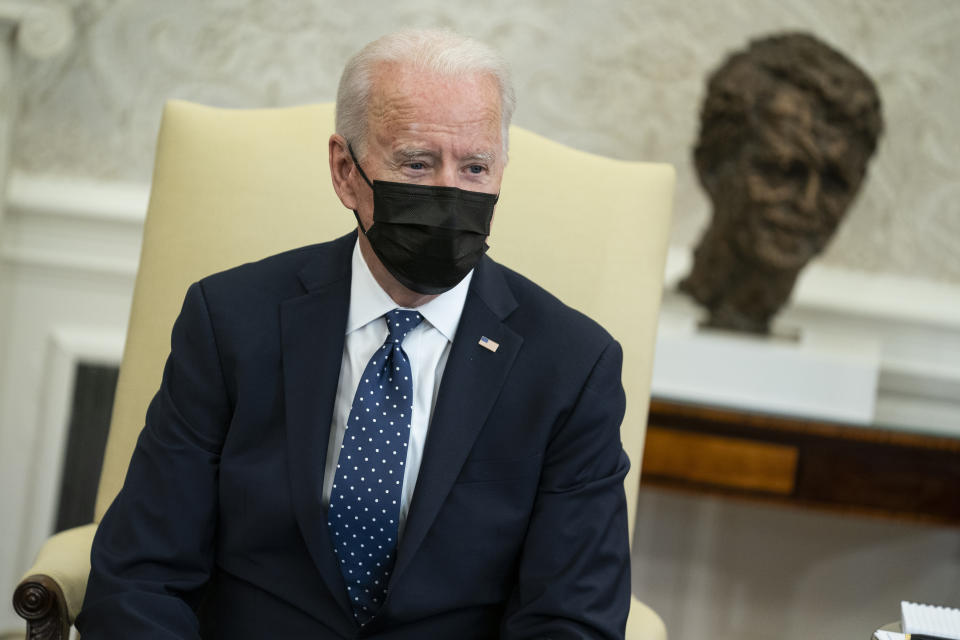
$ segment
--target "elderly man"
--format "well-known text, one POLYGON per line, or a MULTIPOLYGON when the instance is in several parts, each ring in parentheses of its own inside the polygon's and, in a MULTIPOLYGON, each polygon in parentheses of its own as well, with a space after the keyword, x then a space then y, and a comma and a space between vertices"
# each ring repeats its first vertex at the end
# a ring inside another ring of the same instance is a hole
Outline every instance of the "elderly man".
POLYGON ((618 438, 625 398, 620 382, 621 348, 602 328, 483 254, 504 169, 513 96, 507 70, 498 56, 477 42, 444 32, 402 32, 372 42, 347 64, 337 96, 337 132, 328 141, 333 188, 358 221, 358 232, 327 243, 305 247, 205 278, 190 288, 176 324, 162 385, 150 408, 123 488, 101 524, 93 547, 91 577, 78 626, 85 638, 622 638, 629 602, 628 541, 622 481, 628 465, 618 438))

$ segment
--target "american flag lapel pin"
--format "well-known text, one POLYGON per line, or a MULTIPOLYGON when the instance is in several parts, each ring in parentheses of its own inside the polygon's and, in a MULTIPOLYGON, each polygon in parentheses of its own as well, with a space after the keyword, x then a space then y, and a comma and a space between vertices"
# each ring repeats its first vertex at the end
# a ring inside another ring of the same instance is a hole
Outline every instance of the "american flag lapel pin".
POLYGON ((482 335, 478 343, 480 346, 492 352, 496 352, 499 347, 499 343, 490 339, 482 335))

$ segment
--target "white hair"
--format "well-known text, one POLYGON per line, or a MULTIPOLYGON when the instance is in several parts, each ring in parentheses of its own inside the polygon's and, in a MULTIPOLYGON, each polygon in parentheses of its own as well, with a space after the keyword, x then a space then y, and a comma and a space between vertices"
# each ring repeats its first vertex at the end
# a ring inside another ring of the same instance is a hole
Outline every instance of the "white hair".
POLYGON ((492 48, 476 40, 445 30, 402 30, 382 37, 368 44, 347 62, 339 83, 336 107, 336 131, 350 143, 359 159, 366 155, 367 111, 372 85, 373 72, 378 65, 385 63, 401 63, 417 69, 447 76, 473 74, 489 74, 497 81, 501 102, 501 124, 504 156, 508 148, 508 131, 515 105, 515 95, 507 62, 492 48))

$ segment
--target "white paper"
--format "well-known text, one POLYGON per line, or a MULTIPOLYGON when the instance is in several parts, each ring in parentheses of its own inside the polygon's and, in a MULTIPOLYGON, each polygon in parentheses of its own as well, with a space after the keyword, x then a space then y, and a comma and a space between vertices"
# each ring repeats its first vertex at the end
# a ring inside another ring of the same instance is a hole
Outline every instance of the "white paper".
POLYGON ((901 601, 901 623, 904 633, 929 635, 952 640, 960 640, 960 609, 920 604, 901 601))

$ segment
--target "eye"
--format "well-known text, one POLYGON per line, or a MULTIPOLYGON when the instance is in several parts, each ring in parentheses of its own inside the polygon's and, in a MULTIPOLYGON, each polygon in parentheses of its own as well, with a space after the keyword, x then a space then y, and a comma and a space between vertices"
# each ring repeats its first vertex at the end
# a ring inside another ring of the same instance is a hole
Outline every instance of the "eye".
POLYGON ((416 171, 423 171, 426 167, 425 163, 421 162, 411 162, 406 166, 410 169, 416 171))
POLYGON ((804 183, 808 174, 807 168, 804 164, 795 161, 788 164, 784 164, 775 160, 759 160, 752 163, 759 174, 767 183, 775 188, 800 185, 804 183))
POLYGON ((475 164, 468 166, 468 172, 472 174, 477 175, 484 173, 487 168, 482 165, 475 164))
POLYGON ((838 193, 841 193, 849 190, 850 185, 842 173, 837 168, 833 168, 821 174, 821 181, 825 190, 838 193))
POLYGON ((804 164, 797 162, 792 162, 785 172, 785 176, 790 180, 796 182, 804 181, 808 176, 808 169, 804 164))

